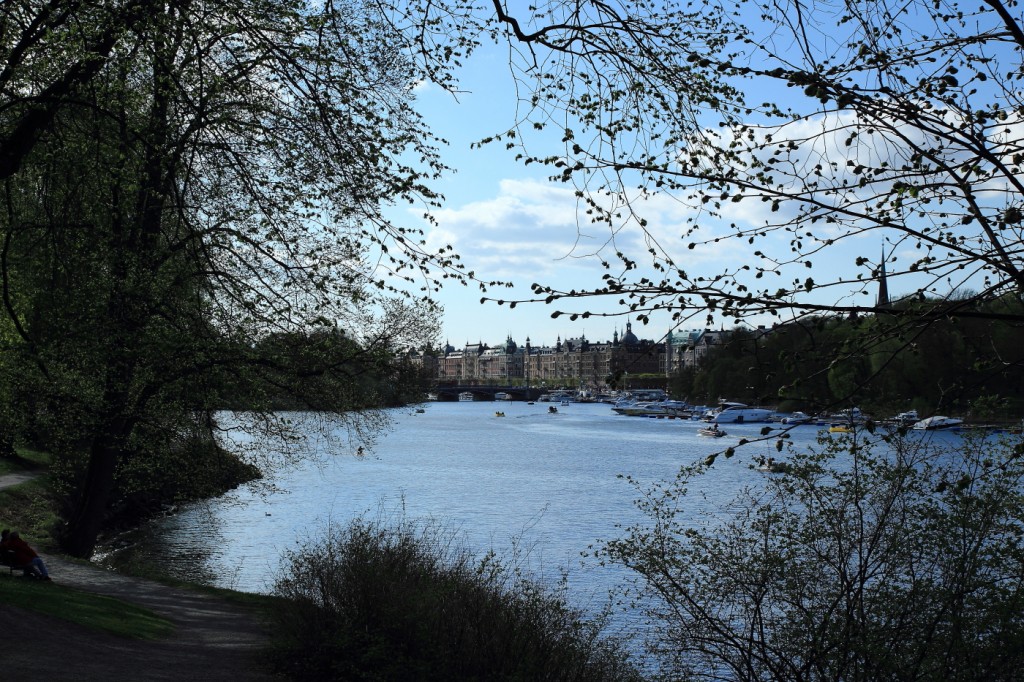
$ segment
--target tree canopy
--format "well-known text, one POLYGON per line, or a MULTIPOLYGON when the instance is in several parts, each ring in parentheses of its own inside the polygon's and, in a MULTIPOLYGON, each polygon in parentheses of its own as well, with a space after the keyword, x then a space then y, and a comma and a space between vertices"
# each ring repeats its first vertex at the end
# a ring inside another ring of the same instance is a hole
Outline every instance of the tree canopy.
POLYGON ((589 316, 587 302, 601 296, 622 302, 621 313, 645 318, 662 310, 674 320, 784 319, 833 311, 900 316, 905 311, 878 304, 874 291, 884 270, 892 292, 933 302, 929 310, 912 309, 917 322, 957 315, 972 316, 971 302, 1021 293, 1021 222, 1019 169, 1022 158, 1019 81, 1024 33, 1009 6, 996 1, 967 6, 954 2, 877 5, 854 2, 790 3, 536 3, 529 8, 509 8, 494 0, 491 30, 519 47, 514 64, 527 110, 517 126, 490 139, 515 149, 523 162, 545 164, 555 179, 578 187, 582 221, 608 225, 608 240, 598 254, 607 271, 602 281, 563 292, 536 282, 534 300, 559 305, 555 315, 589 316), (656 201, 675 201, 687 215, 682 225, 657 225, 647 217, 656 201), (616 239, 630 228, 644 232, 649 264, 617 248, 616 239), (700 256, 728 243, 732 257, 717 260, 718 270, 702 270, 700 256), (536 129, 558 132, 562 143, 556 150, 544 146, 536 129))
POLYGON ((88 556, 112 506, 135 471, 174 463, 187 434, 203 430, 212 439, 209 411, 239 402, 239 389, 247 406, 266 409, 282 400, 354 423, 368 420, 401 380, 391 359, 395 350, 436 337, 436 311, 428 298, 434 266, 461 277, 458 264, 449 252, 427 253, 415 232, 389 222, 382 209, 391 202, 437 203, 428 181, 444 170, 430 134, 409 103, 417 71, 405 52, 393 49, 399 37, 373 9, 353 3, 293 3, 270 0, 234 0, 223 3, 19 3, 0 17, 0 45, 7 67, 0 76, 0 128, 4 157, 3 272, 4 336, 13 359, 5 363, 11 419, 24 421, 26 434, 57 451, 65 502, 64 548, 88 556))

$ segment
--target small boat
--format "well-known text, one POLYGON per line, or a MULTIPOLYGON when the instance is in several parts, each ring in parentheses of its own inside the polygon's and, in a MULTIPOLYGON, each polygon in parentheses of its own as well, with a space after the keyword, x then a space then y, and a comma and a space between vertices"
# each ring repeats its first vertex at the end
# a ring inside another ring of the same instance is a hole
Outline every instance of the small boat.
POLYGON ((711 437, 722 437, 727 435, 725 431, 720 429, 716 425, 711 427, 703 427, 698 430, 698 434, 702 436, 711 437))
POLYGON ((425 409, 423 408, 416 408, 415 412, 418 413, 425 413, 425 409))
POLYGON ((499 392, 494 395, 496 401, 509 401, 512 399, 512 395, 506 392, 499 392))
POLYGON ((460 392, 457 399, 461 402, 471 402, 475 400, 474 394, 470 391, 460 392))
POLYGON ((812 423, 813 417, 802 412, 796 411, 781 420, 781 423, 792 426, 795 425, 800 425, 812 423))
POLYGON ((844 421, 839 423, 834 423, 830 424, 828 431, 831 433, 849 433, 853 431, 853 425, 844 421))
POLYGON ((551 413, 557 413, 558 411, 558 409, 554 406, 549 406, 548 408, 548 412, 551 413))
POLYGON ((934 416, 918 421, 911 427, 915 430, 947 430, 959 428, 963 422, 961 419, 944 416, 934 416))
POLYGON ((505 415, 506 414, 502 411, 496 411, 495 413, 495 417, 504 417, 505 415))

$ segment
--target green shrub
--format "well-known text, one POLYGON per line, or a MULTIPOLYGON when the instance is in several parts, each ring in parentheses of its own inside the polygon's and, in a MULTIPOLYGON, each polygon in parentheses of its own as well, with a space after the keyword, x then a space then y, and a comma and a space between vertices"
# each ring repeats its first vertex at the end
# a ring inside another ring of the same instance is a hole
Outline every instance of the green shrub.
POLYGON ((403 522, 395 526, 359 519, 342 530, 329 531, 325 539, 308 543, 286 557, 287 574, 276 583, 276 594, 285 598, 277 614, 279 641, 274 656, 280 669, 295 679, 440 680, 578 680, 592 682, 641 679, 621 644, 601 635, 601 626, 588 620, 559 596, 501 565, 493 554, 477 560, 434 524, 419 528, 403 522))
POLYGON ((642 491, 638 505, 649 518, 604 547, 604 557, 633 569, 639 577, 640 597, 653 624, 651 644, 662 656, 666 673, 677 679, 788 680, 1019 680, 1024 667, 1024 444, 1019 437, 1000 440, 982 433, 959 441, 906 437, 899 433, 859 431, 845 438, 821 437, 818 452, 792 452, 784 474, 763 474, 727 506, 701 512, 685 501, 687 485, 699 483, 706 466, 684 468, 677 479, 642 491))

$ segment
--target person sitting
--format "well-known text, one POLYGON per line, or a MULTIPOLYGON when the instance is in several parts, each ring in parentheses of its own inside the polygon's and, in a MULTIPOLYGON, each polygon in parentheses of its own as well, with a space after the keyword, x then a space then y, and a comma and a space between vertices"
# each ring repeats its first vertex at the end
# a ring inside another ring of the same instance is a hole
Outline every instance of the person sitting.
POLYGON ((20 567, 25 567, 26 572, 47 581, 51 580, 44 562, 30 545, 20 538, 20 534, 16 531, 11 531, 3 544, 3 549, 8 549, 14 552, 15 564, 20 567))

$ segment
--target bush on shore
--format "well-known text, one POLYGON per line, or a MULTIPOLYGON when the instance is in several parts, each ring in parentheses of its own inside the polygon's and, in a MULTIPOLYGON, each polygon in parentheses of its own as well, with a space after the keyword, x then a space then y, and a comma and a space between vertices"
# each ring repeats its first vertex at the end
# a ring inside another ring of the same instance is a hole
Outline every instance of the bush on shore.
POLYGON ((273 657, 279 669, 294 679, 455 680, 641 680, 621 643, 603 635, 600 623, 588 620, 558 595, 500 564, 492 554, 479 560, 457 545, 450 535, 433 524, 418 528, 404 521, 393 526, 361 519, 340 530, 329 531, 326 538, 305 544, 286 557, 286 574, 277 581, 275 593, 284 598, 276 614, 278 641, 273 657))

